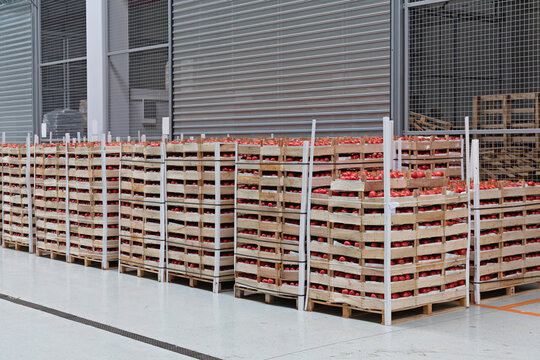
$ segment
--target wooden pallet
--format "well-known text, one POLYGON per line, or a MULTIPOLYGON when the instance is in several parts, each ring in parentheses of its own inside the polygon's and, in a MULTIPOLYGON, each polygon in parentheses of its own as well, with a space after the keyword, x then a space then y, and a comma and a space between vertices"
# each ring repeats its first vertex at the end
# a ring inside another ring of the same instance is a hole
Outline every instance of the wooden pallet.
POLYGON ((453 125, 449 122, 445 121, 422 114, 410 111, 410 124, 411 130, 416 131, 426 131, 447 130, 451 130, 453 125))
POLYGON ((86 267, 92 267, 90 266, 96 265, 100 268, 104 270, 117 269, 118 267, 118 260, 109 260, 106 262, 107 266, 105 267, 102 265, 104 264, 102 260, 97 258, 82 256, 69 255, 69 263, 79 263, 85 266, 86 267))
POLYGON ((131 264, 126 264, 121 261, 119 263, 119 269, 120 273, 127 274, 131 274, 135 273, 137 277, 144 277, 154 279, 159 281, 159 269, 157 269, 146 267, 138 266, 131 264))
POLYGON ((26 244, 18 242, 9 241, 4 239, 3 247, 9 249, 13 249, 19 251, 23 251, 28 252, 29 250, 29 244, 26 244))
POLYGON ((524 280, 520 280, 518 283, 502 284, 490 288, 486 290, 481 289, 480 296, 479 300, 475 298, 474 285, 471 289, 471 299, 473 304, 482 304, 488 302, 504 299, 512 297, 540 291, 540 283, 539 278, 535 278, 528 281, 524 280), (532 284, 536 284, 536 288, 530 288, 532 284))
POLYGON ((215 284, 213 279, 209 279, 198 276, 192 276, 188 274, 167 270, 167 278, 168 282, 174 282, 177 280, 184 284, 187 282, 190 287, 201 287, 200 284, 201 283, 209 285, 212 290, 219 293, 226 291, 231 291, 234 287, 234 280, 225 281, 221 281, 215 284), (217 288, 213 289, 215 285, 217 288))
POLYGON ((284 294, 270 293, 263 291, 258 289, 245 287, 235 283, 234 289, 236 298, 258 298, 259 300, 264 299, 265 304, 270 304, 277 303, 279 298, 279 303, 284 305, 289 304, 294 300, 294 305, 296 309, 299 309, 299 306, 303 308, 303 304, 299 304, 299 298, 294 296, 289 296, 284 294))
POLYGON ((36 255, 42 257, 49 257, 50 259, 57 260, 61 260, 65 261, 66 259, 66 254, 63 252, 59 252, 51 250, 45 250, 37 247, 36 251, 36 255), (62 259, 57 258, 62 256, 62 259))
MULTIPOLYGON (((441 314, 457 310, 466 308, 466 297, 459 297, 459 298, 417 306, 396 310, 392 312, 392 324, 418 319, 423 317, 441 314)), ((381 324, 384 325, 385 321, 384 311, 372 310, 359 308, 346 304, 329 303, 324 301, 308 299, 308 304, 307 311, 315 311, 315 305, 323 305, 328 308, 329 307, 341 308, 343 318, 349 318, 366 315, 367 314, 376 314, 381 316, 381 324), (353 311, 361 313, 358 315, 354 315, 353 311)))

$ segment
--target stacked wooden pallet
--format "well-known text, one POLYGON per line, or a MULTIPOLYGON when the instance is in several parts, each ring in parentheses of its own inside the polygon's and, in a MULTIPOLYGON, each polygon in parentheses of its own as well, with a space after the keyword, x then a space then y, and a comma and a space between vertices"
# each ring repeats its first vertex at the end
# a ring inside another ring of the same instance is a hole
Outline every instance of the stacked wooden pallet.
POLYGON ((2 179, 3 187, 2 207, 3 215, 2 242, 4 247, 12 246, 16 249, 26 249, 33 253, 35 246, 34 240, 35 232, 33 224, 33 197, 32 193, 33 169, 31 165, 32 161, 33 149, 26 145, 22 144, 10 144, 2 148, 3 156, 3 175, 2 179))
POLYGON ((479 96, 474 97, 473 106, 473 119, 472 130, 483 130, 489 133, 480 135, 473 136, 480 140, 481 162, 481 174, 484 179, 517 179, 524 178, 538 181, 540 177, 537 165, 537 160, 540 155, 540 93, 520 93, 516 94, 506 94, 479 96), (497 131, 509 130, 507 133, 497 131))
POLYGON ((223 283, 234 281, 234 207, 235 143, 226 139, 200 139, 189 141, 172 141, 167 144, 167 182, 166 186, 167 198, 167 267, 168 279, 181 278, 188 278, 192 287, 199 280, 212 283, 214 292, 219 292, 223 283))
POLYGON ((78 143, 69 145, 68 157, 69 171, 68 189, 69 207, 69 227, 70 231, 69 244, 69 261, 82 260, 85 264, 98 263, 104 269, 110 268, 111 262, 118 260, 119 224, 119 196, 118 191, 119 183, 120 145, 115 143, 78 143))
POLYGON ((121 196, 121 206, 120 237, 121 235, 120 271, 125 272, 131 269, 135 269, 138 276, 142 276, 146 273, 155 274, 161 280, 166 268, 165 260, 166 236, 162 220, 162 213, 161 208, 163 204, 161 171, 163 163, 162 146, 161 142, 144 142, 133 144, 127 143, 122 145, 121 196))
POLYGON ((283 139, 279 140, 268 139, 266 140, 246 140, 239 143, 237 153, 237 189, 236 210, 237 214, 235 287, 237 296, 243 296, 245 291, 265 294, 268 302, 273 296, 300 299, 304 296, 305 272, 305 227, 307 196, 308 158, 309 150, 307 142, 283 139))
POLYGON ((36 144, 35 155, 35 206, 36 228, 36 253, 40 256, 43 252, 47 252, 53 259, 56 255, 66 255, 66 203, 67 199, 66 186, 66 144, 36 144))
POLYGON ((528 182, 492 182, 481 183, 478 197, 479 205, 474 207, 480 209, 474 214, 479 216, 479 225, 474 230, 479 232, 475 238, 475 243, 479 249, 474 248, 471 255, 475 262, 471 273, 475 286, 475 302, 481 302, 481 293, 499 289, 506 289, 511 293, 515 286, 531 283, 539 283, 540 275, 540 183, 528 182))
MULTIPOLYGON (((466 296, 466 256, 468 240, 467 199, 464 188, 452 185, 451 192, 444 177, 434 178, 428 171, 425 178, 411 178, 409 173, 393 172, 391 200, 395 211, 391 216, 392 225, 391 238, 391 308, 393 312, 423 306, 428 313, 434 303, 464 300, 466 296)), ((369 181, 363 173, 353 177, 352 172, 344 172, 340 179, 333 181, 328 199, 321 197, 316 200, 319 204, 327 201, 328 211, 311 210, 311 217, 319 219, 320 228, 311 227, 308 309, 313 309, 315 303, 342 307, 344 316, 351 316, 351 310, 360 310, 384 315, 384 223, 383 182, 372 174, 369 181)))

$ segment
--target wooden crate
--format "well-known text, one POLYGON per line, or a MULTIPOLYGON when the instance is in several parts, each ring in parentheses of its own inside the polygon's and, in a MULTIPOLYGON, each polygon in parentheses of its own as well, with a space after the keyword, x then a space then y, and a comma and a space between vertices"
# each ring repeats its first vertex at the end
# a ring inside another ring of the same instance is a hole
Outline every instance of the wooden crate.
MULTIPOLYGON (((392 312, 423 306, 430 308, 433 304, 461 300, 466 297, 465 280, 465 259, 467 244, 467 194, 455 194, 446 189, 447 181, 446 177, 432 178, 428 170, 426 179, 412 179, 409 175, 391 180, 392 200, 396 208, 396 213, 392 215, 392 235, 391 266, 392 312), (442 188, 438 194, 426 194, 425 189, 438 186, 442 188), (401 189, 415 190, 404 197, 399 196, 401 189)), ((359 175, 359 181, 338 179, 332 182, 326 208, 320 209, 322 201, 311 204, 317 208, 312 211, 310 236, 309 309, 316 303, 343 307, 345 316, 350 316, 351 309, 384 314, 384 221, 381 180, 366 180, 365 175, 359 175)))
POLYGON ((28 182, 33 185, 33 166, 30 166, 29 179, 26 171, 28 162, 33 163, 34 145, 29 150, 31 158, 27 160, 27 148, 25 144, 7 144, 3 149, 3 174, 2 178, 3 186, 2 209, 3 213, 2 242, 4 247, 12 247, 18 250, 23 250, 33 252, 35 248, 35 240, 33 243, 33 248, 30 250, 30 237, 35 238, 35 220, 33 214, 33 191, 32 186, 28 187, 28 182))
POLYGON ((138 276, 142 276, 146 273, 157 275, 165 269, 166 264, 160 264, 160 247, 165 243, 165 234, 161 234, 160 217, 160 178, 161 156, 160 143, 143 142, 145 143, 122 143, 121 148, 122 157, 121 161, 120 186, 122 202, 120 208, 120 272, 126 272, 130 269, 135 269, 138 276))
POLYGON ((474 244, 471 248, 471 258, 476 259, 475 252, 479 251, 479 263, 475 263, 471 270, 471 280, 475 285, 474 300, 479 304, 484 293, 499 289, 508 289, 508 296, 513 294, 513 289, 517 286, 538 282, 537 278, 540 274, 540 184, 506 181, 506 182, 491 182, 482 186, 486 190, 480 190, 479 219, 480 234, 478 240, 480 249, 475 249, 474 244), (493 189, 489 189, 487 185, 492 185, 493 189), (478 279, 474 278, 478 271, 478 279))
POLYGON ((194 141, 174 141, 167 143, 167 156, 166 160, 167 172, 167 242, 168 246, 167 261, 167 269, 169 280, 180 278, 188 279, 192 287, 199 281, 211 283, 214 291, 219 292, 224 284, 234 280, 234 180, 235 144, 227 139, 204 139, 200 138, 194 141))
MULTIPOLYGON (((301 213, 302 203, 305 199, 301 190, 307 187, 307 170, 308 156, 302 145, 302 139, 268 139, 258 141, 241 141, 238 146, 236 209, 236 259, 235 278, 236 296, 243 296, 245 291, 287 298, 297 298, 303 296, 301 279, 305 274, 305 267, 302 260, 305 254, 300 250, 305 241, 305 230, 301 224, 303 218, 301 213)), ((334 150, 331 146, 318 144, 316 152, 318 167, 317 172, 321 171, 331 175, 333 168, 332 162, 334 150)), ((318 182, 330 182, 332 176, 324 176, 318 178, 318 182)))
POLYGON ((119 258, 119 226, 120 220, 119 207, 120 145, 116 143, 105 143, 105 169, 103 167, 101 143, 95 143, 79 143, 70 145, 68 154, 69 176, 68 184, 69 188, 70 251, 68 261, 75 262, 78 258, 85 266, 96 262, 104 269, 109 269, 119 258), (103 193, 103 177, 106 177, 106 197, 103 193), (103 260, 103 251, 107 249, 107 258, 103 260), (107 227, 106 232, 103 227, 107 227))

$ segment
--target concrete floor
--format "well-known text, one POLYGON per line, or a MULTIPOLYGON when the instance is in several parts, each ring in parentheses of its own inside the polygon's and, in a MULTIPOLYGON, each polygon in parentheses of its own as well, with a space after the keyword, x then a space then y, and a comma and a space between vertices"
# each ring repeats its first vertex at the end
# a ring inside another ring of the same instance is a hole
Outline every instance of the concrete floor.
MULTIPOLYGON (((0 249, 0 294, 12 296, 220 358, 229 359, 481 359, 540 359, 540 315, 524 314, 474 306, 467 309, 415 320, 387 327, 369 321, 342 318, 333 314, 299 312, 290 307, 266 305, 262 302, 246 299, 236 299, 231 292, 218 294, 177 284, 162 284, 155 281, 119 273, 115 270, 107 271, 56 261, 6 249, 0 249)), ((0 359, 116 359, 190 359, 185 356, 4 300, 0 299, 0 359)), ((540 291, 488 304, 502 306, 540 298, 540 291)), ((513 309, 540 314, 540 301, 513 309)))

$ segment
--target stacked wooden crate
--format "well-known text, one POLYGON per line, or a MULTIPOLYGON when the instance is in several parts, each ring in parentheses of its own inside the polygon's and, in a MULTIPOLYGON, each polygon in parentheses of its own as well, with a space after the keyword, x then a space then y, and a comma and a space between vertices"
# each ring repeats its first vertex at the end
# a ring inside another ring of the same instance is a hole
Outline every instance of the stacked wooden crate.
MULTIPOLYGON (((452 191, 447 186, 445 177, 434 178, 429 171, 424 179, 412 179, 408 173, 393 172, 391 200, 395 211, 391 216, 392 225, 391 238, 391 308, 393 312, 423 306, 431 309, 432 304, 460 299, 464 301, 466 294, 466 261, 468 224, 467 219, 467 197, 464 186, 451 185, 452 191)), ((384 218, 383 185, 382 180, 367 180, 365 175, 352 176, 352 172, 348 172, 332 183, 328 203, 328 220, 323 230, 314 236, 313 227, 310 245, 309 309, 313 309, 315 303, 342 307, 344 316, 350 316, 352 309, 384 314, 384 218), (348 180, 352 177, 359 180, 348 180)))
POLYGON ((481 130, 488 133, 474 135, 480 142, 481 175, 483 179, 519 179, 523 178, 531 180, 539 181, 540 175, 537 164, 540 153, 540 93, 519 93, 515 94, 504 94, 475 96, 473 102, 473 117, 472 130, 481 130))
POLYGON ((66 186, 66 145, 53 143, 36 145, 35 156, 35 206, 36 228, 36 253, 41 256, 43 252, 48 253, 52 259, 57 255, 66 255, 66 203, 67 199, 66 186))
POLYGON ((396 142, 397 156, 400 157, 399 152, 401 147, 401 153, 402 165, 409 169, 419 171, 425 171, 429 170, 434 173, 441 171, 447 176, 453 178, 463 178, 462 167, 463 163, 462 158, 463 142, 460 137, 453 137, 448 136, 435 136, 427 137, 419 136, 398 138, 396 142))
POLYGON ((70 262, 80 259, 87 265, 98 262, 103 269, 109 269, 112 262, 118 260, 119 225, 119 196, 118 191, 119 183, 120 145, 115 143, 102 144, 98 142, 94 143, 78 143, 69 145, 69 172, 68 193, 70 214, 69 212, 70 243, 69 258, 70 262))
POLYGON ((167 196, 167 271, 169 280, 176 278, 188 278, 192 287, 199 280, 212 283, 214 292, 219 292, 223 283, 234 281, 234 207, 235 143, 228 139, 200 139, 194 140, 168 142, 166 150, 167 180, 166 188, 167 196))
POLYGON ((309 150, 307 142, 283 139, 264 139, 255 141, 249 140, 240 141, 237 152, 237 203, 236 262, 236 295, 241 296, 247 291, 265 294, 268 302, 272 296, 286 297, 301 300, 304 295, 305 273, 305 222, 306 216, 309 150))
POLYGON ((479 254, 473 245, 471 256, 475 261, 471 273, 472 279, 475 283, 475 302, 481 302, 481 293, 499 289, 506 289, 508 295, 515 291, 515 286, 532 283, 539 283, 540 269, 540 183, 519 181, 515 182, 508 181, 500 182, 491 181, 480 184, 475 215, 479 217, 479 226, 472 230, 479 230, 478 237, 474 238, 474 242, 479 248, 479 254))
POLYGON ((34 239, 35 231, 33 217, 33 196, 32 192, 33 172, 33 167, 31 166, 33 150, 22 144, 10 144, 6 147, 3 147, 4 162, 3 171, 3 194, 2 203, 3 217, 2 237, 3 247, 11 246, 18 250, 23 248, 33 252, 35 247, 34 239))
POLYGON ((142 276, 146 273, 156 274, 160 279, 165 270, 166 266, 164 262, 165 244, 165 233, 162 229, 161 214, 161 169, 163 161, 160 142, 144 142, 133 144, 128 143, 122 144, 121 199, 121 209, 120 234, 121 238, 120 271, 125 272, 131 269, 135 269, 138 276, 142 276))

